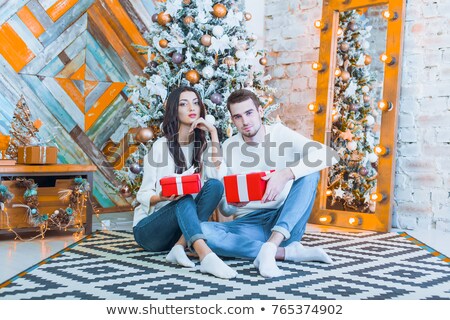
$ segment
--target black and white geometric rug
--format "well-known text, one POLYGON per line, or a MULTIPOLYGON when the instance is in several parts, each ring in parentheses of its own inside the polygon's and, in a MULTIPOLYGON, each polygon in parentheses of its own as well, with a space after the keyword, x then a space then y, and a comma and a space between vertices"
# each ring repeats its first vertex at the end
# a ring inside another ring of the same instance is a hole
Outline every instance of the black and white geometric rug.
POLYGON ((251 261, 234 259, 225 261, 239 273, 237 279, 223 280, 202 273, 198 270, 178 267, 165 261, 166 253, 153 253, 145 252, 137 246, 130 232, 122 231, 98 232, 34 266, 0 285, 0 300, 9 299, 116 299, 162 300, 181 299, 185 300, 198 299, 228 300, 233 299, 281 300, 312 299, 414 299, 450 299, 450 260, 405 234, 389 233, 306 233, 301 242, 307 246, 322 246, 335 261, 331 265, 313 262, 305 263, 278 262, 285 274, 282 278, 266 279, 260 276, 251 261))

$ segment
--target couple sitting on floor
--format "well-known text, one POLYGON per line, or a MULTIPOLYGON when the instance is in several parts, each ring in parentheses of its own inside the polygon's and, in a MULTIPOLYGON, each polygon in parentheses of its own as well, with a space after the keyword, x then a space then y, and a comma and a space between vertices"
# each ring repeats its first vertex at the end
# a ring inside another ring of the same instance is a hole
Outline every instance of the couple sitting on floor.
POLYGON ((191 87, 180 87, 172 91, 168 97, 163 125, 164 136, 155 141, 149 153, 145 156, 142 186, 137 194, 137 200, 140 204, 135 210, 133 228, 135 240, 145 250, 156 252, 169 250, 167 261, 186 267, 196 266, 186 255, 185 247, 197 252, 200 262, 200 270, 220 278, 230 279, 238 274, 218 257, 254 258, 254 264, 263 277, 277 277, 283 274, 276 264, 276 259, 296 262, 311 261, 332 262, 331 258, 320 248, 307 248, 300 243, 314 202, 320 171, 336 162, 335 154, 331 157, 330 149, 301 135, 278 123, 274 125, 263 125, 262 120, 263 111, 255 94, 247 90, 239 90, 232 93, 226 101, 231 119, 238 130, 237 134, 228 139, 220 147, 217 131, 213 124, 205 121, 205 108, 198 93, 191 87), (266 190, 261 201, 227 203, 223 197, 224 187, 221 181, 227 175, 274 170, 261 179, 267 180, 266 190), (182 173, 192 167, 202 176, 203 186, 197 195, 162 197, 159 180, 164 177, 182 173), (234 215, 235 219, 228 222, 207 222, 217 207, 224 216, 234 215), (210 138, 208 143, 206 137, 207 132, 210 138))

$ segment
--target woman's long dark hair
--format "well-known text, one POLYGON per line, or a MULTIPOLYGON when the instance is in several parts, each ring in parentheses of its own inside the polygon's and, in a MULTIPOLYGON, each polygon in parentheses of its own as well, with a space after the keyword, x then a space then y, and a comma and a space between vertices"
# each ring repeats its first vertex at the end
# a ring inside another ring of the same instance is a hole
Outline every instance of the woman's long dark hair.
MULTIPOLYGON (((170 153, 174 160, 175 164, 175 173, 179 174, 187 169, 187 164, 179 143, 179 125, 178 110, 181 93, 188 91, 193 92, 196 94, 200 108, 200 116, 204 119, 206 114, 205 107, 198 92, 194 88, 183 86, 174 89, 168 96, 163 124, 163 132, 168 141, 168 145, 170 153)), ((202 160, 201 162, 202 155, 206 147, 206 136, 204 131, 200 129, 194 129, 194 149, 192 162, 191 162, 194 167, 198 168, 198 172, 201 172, 202 166, 202 160)))

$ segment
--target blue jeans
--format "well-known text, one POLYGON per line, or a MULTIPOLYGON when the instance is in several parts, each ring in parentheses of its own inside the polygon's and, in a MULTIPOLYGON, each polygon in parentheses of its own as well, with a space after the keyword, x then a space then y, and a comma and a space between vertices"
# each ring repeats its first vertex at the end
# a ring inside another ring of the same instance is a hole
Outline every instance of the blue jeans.
POLYGON ((273 230, 277 231, 284 235, 285 239, 280 246, 285 246, 294 241, 300 241, 305 231, 306 225, 312 210, 315 198, 320 173, 317 172, 301 178, 294 182, 284 203, 280 208, 271 210, 257 210, 250 213, 241 218, 236 219, 230 222, 221 223, 215 222, 203 222, 201 225, 203 232, 207 239, 208 245, 215 253, 221 256, 255 259, 261 247, 269 238, 273 230))
POLYGON ((211 179, 206 181, 201 190, 195 199, 191 195, 187 195, 176 201, 171 202, 140 221, 133 229, 134 236, 137 243, 146 250, 156 252, 170 250, 183 234, 189 247, 198 239, 206 239, 199 224, 203 221, 207 221, 216 208, 222 197, 223 193, 223 186, 221 182, 215 179, 211 179))

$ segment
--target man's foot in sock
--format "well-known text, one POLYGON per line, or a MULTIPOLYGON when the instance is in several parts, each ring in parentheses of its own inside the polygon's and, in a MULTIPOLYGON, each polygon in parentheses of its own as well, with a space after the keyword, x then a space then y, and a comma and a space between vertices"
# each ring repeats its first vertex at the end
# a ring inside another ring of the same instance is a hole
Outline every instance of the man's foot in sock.
POLYGON ((191 268, 195 267, 195 265, 187 256, 183 246, 181 245, 175 245, 170 251, 166 257, 166 260, 172 263, 180 265, 186 267, 191 268))
POLYGON ((289 261, 300 262, 317 261, 327 263, 332 263, 333 261, 329 255, 321 248, 315 247, 304 247, 299 241, 295 241, 285 247, 285 260, 289 261))
POLYGON ((254 265, 259 269, 260 274, 264 277, 270 278, 274 277, 278 277, 283 275, 283 271, 279 269, 276 263, 275 257, 277 250, 276 245, 270 242, 264 243, 259 252, 258 255, 254 261, 254 265))
POLYGON ((211 252, 204 257, 200 262, 200 271, 204 273, 208 273, 215 276, 219 278, 228 279, 233 278, 237 276, 237 272, 231 268, 220 259, 215 253, 211 252))

